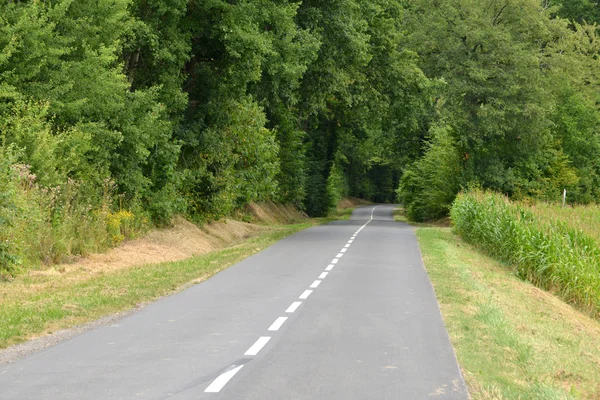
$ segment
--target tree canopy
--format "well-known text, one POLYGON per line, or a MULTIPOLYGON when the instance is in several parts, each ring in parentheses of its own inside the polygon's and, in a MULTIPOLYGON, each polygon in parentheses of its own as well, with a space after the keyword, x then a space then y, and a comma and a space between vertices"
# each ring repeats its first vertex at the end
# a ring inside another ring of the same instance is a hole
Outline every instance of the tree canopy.
MULTIPOLYGON (((313 216, 327 215, 343 196, 356 196, 379 202, 393 202, 398 194, 414 219, 442 217, 460 189, 474 184, 513 196, 552 199, 565 187, 572 201, 587 203, 600 200, 599 81, 598 4, 587 0, 442 0, 297 0, 66 0, 22 1, 0 0, 0 152, 9 171, 23 164, 41 190, 53 190, 75 181, 78 195, 71 200, 98 210, 109 195, 113 207, 135 210, 161 225, 182 212, 197 220, 220 218, 254 201, 266 199, 293 204, 313 216)), ((3 212, 14 204, 0 196, 0 231, 3 212)), ((6 172, 0 179, 14 180, 16 175, 6 172)))

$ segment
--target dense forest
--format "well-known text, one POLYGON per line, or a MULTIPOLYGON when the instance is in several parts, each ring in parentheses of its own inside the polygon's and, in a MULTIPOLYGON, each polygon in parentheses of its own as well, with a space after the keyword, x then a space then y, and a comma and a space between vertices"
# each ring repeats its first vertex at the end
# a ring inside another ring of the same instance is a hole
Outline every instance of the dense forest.
POLYGON ((254 201, 268 200, 292 204, 313 216, 326 215, 344 195, 380 202, 403 201, 411 218, 421 220, 444 216, 461 187, 479 186, 520 198, 556 199, 566 187, 571 202, 588 203, 600 200, 600 71, 598 67, 600 6, 590 0, 191 0, 0 0, 0 270, 27 261, 53 262, 65 254, 81 254, 117 242, 146 223, 168 224, 174 215, 183 214, 198 222, 223 217, 254 201))

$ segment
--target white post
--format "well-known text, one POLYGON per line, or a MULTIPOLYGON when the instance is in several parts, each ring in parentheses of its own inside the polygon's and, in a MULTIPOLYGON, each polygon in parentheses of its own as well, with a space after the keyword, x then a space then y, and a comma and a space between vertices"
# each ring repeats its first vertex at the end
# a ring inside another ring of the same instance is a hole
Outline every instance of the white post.
POLYGON ((563 208, 565 207, 566 197, 566 193, 567 193, 566 189, 564 189, 563 196, 562 206, 563 208))

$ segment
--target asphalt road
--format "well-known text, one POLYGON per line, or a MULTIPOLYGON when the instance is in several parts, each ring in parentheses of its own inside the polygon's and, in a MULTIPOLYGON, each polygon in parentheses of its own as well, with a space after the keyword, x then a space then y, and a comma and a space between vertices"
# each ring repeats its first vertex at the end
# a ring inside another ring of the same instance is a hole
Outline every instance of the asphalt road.
POLYGON ((392 205, 362 207, 356 210, 350 221, 340 221, 302 231, 227 269, 206 281, 151 305, 111 326, 95 329, 17 362, 0 367, 0 399, 265 399, 468 399, 467 392, 442 320, 437 301, 422 263, 419 249, 413 230, 407 225, 392 221, 392 205))

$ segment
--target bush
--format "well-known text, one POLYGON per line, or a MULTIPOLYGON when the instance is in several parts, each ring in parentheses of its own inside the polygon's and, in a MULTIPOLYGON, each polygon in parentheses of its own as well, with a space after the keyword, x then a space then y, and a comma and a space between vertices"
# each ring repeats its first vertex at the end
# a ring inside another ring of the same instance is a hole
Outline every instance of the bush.
POLYGON ((33 268, 40 265, 49 265, 66 261, 71 256, 83 255, 104 250, 136 235, 147 227, 148 219, 124 210, 112 213, 115 185, 109 180, 104 182, 104 187, 99 191, 87 184, 70 179, 51 187, 46 187, 39 184, 29 165, 18 163, 18 150, 13 146, 6 148, 0 147, 0 279, 8 279, 24 268, 33 268))
MULTIPOLYGON (((536 207, 512 202, 500 194, 476 190, 459 194, 451 208, 451 216, 456 232, 469 242, 480 246, 491 255, 513 266, 520 277, 530 281, 536 285, 559 295, 567 301, 597 315, 600 313, 600 243, 577 227, 569 219, 549 218, 547 212, 538 213, 536 207)), ((576 220, 581 212, 577 207, 570 211, 570 219, 576 220)))
POLYGON ((15 172, 12 167, 12 163, 14 159, 12 152, 6 149, 0 148, 0 278, 4 278, 15 273, 19 262, 10 233, 15 217, 19 215, 18 208, 19 201, 18 194, 18 186, 15 172))
POLYGON ((338 204, 342 198, 348 195, 348 186, 346 178, 343 172, 338 163, 334 163, 331 169, 329 176, 327 180, 326 190, 327 194, 327 212, 328 214, 336 209, 338 204))
POLYGON ((403 204, 410 219, 417 221, 433 220, 448 215, 452 202, 460 189, 459 181, 461 172, 460 158, 449 133, 449 127, 433 127, 432 132, 432 139, 427 145, 424 155, 404 171, 397 193, 399 202, 403 204))
POLYGON ((230 214, 236 210, 242 209, 251 202, 273 199, 277 193, 277 183, 276 178, 279 171, 278 147, 274 132, 265 128, 266 117, 262 109, 249 98, 239 102, 233 102, 223 106, 222 112, 227 114, 226 122, 222 127, 205 129, 201 124, 196 123, 187 127, 185 134, 195 137, 196 147, 183 148, 186 167, 182 174, 181 194, 185 199, 188 214, 197 221, 217 219, 230 214))

